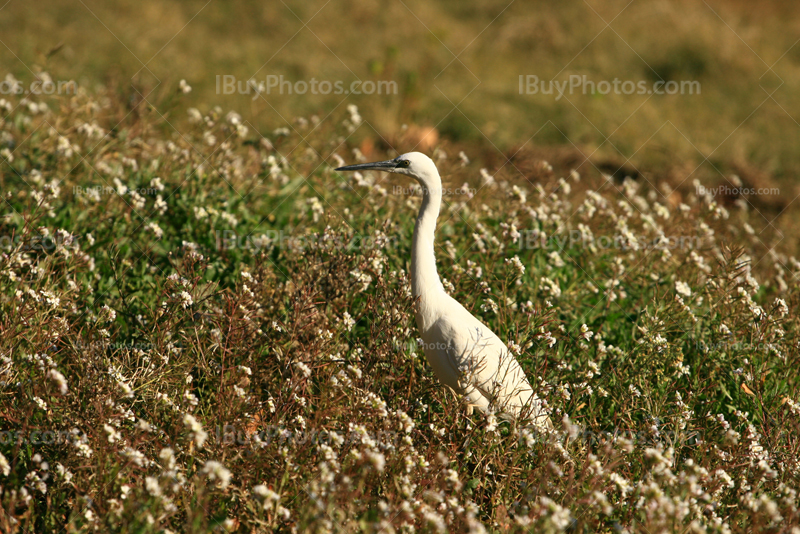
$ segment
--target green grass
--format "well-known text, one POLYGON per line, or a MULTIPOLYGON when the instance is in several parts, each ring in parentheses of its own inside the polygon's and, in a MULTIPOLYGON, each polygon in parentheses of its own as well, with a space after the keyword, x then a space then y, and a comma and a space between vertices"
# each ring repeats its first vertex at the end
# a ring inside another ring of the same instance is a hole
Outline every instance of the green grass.
POLYGON ((521 154, 514 162, 526 175, 503 166, 492 185, 483 185, 478 163, 462 164, 457 151, 470 146, 442 142, 434 153, 448 188, 474 188, 474 197, 447 195, 440 220, 436 254, 448 291, 507 341, 521 345, 520 360, 559 428, 550 436, 467 412, 457 399, 437 382, 418 347, 407 273, 418 197, 394 195, 392 185, 410 186, 399 177, 338 175, 333 154, 352 160, 346 112, 334 112, 332 119, 284 137, 242 130, 218 113, 174 136, 153 112, 127 116, 109 135, 87 138, 84 125, 95 120, 107 132, 127 109, 111 89, 60 100, 49 112, 33 114, 23 106, 3 115, 2 130, 14 142, 0 166, 4 200, 0 265, 0 450, 8 468, 0 461, 0 529, 4 532, 204 532, 217 528, 232 531, 577 531, 778 531, 797 522, 798 452, 798 268, 791 231, 796 207, 769 226, 754 210, 722 205, 685 188, 665 198, 661 182, 607 180, 521 154), (659 235, 693 246, 654 247, 659 235), (526 268, 521 276, 504 262, 516 255, 526 268))
POLYGON ((481 143, 486 153, 509 152, 531 138, 530 146, 553 145, 575 148, 595 165, 625 163, 675 184, 697 178, 716 184, 735 171, 747 181, 773 179, 792 194, 800 164, 796 150, 800 137, 796 114, 800 72, 794 27, 798 6, 776 0, 745 2, 563 2, 558 3, 487 1, 466 7, 452 2, 396 2, 387 5, 361 0, 340 5, 302 2, 268 3, 240 0, 229 2, 82 2, 75 5, 45 0, 34 6, 14 0, 2 9, 0 59, 9 71, 29 85, 41 69, 57 80, 75 79, 86 90, 111 83, 125 101, 138 102, 143 96, 158 108, 159 116, 183 132, 180 119, 188 106, 218 105, 247 112, 247 120, 259 129, 289 126, 295 116, 326 115, 334 108, 356 103, 371 125, 355 133, 354 141, 394 139, 404 123, 434 126, 452 141, 481 143), (399 86, 397 95, 272 95, 263 99, 245 95, 215 95, 216 76, 233 75, 240 81, 280 74, 288 80, 395 81, 399 86), (562 98, 518 94, 518 76, 536 75, 543 80, 566 80, 574 74, 596 81, 698 81, 702 87, 700 95, 626 95, 576 94, 562 98), (174 92, 180 79, 186 79, 195 90, 178 101, 174 92), (708 158, 715 166, 701 165, 708 158))

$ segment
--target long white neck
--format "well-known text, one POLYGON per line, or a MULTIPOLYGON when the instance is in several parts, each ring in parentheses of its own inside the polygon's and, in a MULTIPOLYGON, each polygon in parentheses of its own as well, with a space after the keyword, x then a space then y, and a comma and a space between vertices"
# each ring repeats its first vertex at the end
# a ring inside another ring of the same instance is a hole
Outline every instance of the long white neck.
POLYGON ((413 236, 413 245, 411 261, 411 283, 413 296, 420 299, 420 312, 429 309, 432 304, 438 301, 437 296, 444 291, 436 269, 434 246, 436 223, 439 214, 442 197, 441 183, 431 187, 423 186, 423 197, 413 236))

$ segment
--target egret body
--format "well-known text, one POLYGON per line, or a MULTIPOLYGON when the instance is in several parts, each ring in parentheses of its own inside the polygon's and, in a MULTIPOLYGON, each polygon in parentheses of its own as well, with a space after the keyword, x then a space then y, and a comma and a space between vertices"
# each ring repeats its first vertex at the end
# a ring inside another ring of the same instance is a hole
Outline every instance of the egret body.
POLYGON ((336 171, 351 171, 374 170, 407 175, 415 179, 422 187, 422 202, 414 230, 411 263, 411 278, 412 294, 416 301, 416 320, 426 357, 439 380, 464 397, 469 406, 476 406, 485 412, 496 411, 514 417, 530 417, 535 424, 545 427, 552 427, 546 411, 530 385, 522 368, 503 342, 486 326, 454 299, 446 293, 437 273, 434 246, 436 224, 442 199, 442 184, 437 168, 430 158, 420 152, 410 152, 392 160, 339 167, 336 171))

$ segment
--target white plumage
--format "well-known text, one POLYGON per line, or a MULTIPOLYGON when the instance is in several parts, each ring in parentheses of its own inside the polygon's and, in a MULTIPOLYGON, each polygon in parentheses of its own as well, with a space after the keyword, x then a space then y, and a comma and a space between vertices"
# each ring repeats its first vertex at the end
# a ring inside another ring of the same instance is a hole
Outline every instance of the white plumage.
POLYGON ((336 171, 377 170, 407 175, 415 178, 422 188, 423 197, 414 232, 411 265, 412 294, 417 301, 416 320, 426 357, 440 381, 464 397, 469 406, 476 406, 485 412, 495 411, 514 417, 529 417, 538 426, 551 427, 550 419, 527 379, 524 371, 503 342, 485 325, 445 292, 436 269, 434 249, 435 229, 442 199, 442 185, 438 170, 430 158, 418 152, 411 152, 392 160, 341 167, 336 171))

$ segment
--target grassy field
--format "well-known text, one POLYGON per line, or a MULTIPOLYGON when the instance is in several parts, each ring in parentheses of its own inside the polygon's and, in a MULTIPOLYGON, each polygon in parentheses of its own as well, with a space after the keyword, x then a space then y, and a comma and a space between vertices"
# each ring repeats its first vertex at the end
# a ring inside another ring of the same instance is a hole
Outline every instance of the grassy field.
POLYGON ((251 0, 164 2, 39 0, 35 5, 13 0, 0 11, 0 64, 28 84, 40 68, 59 80, 73 79, 87 89, 112 83, 123 98, 138 102, 143 96, 158 108, 161 119, 184 131, 179 122, 188 106, 237 108, 258 129, 289 127, 295 116, 321 115, 351 103, 358 105, 370 125, 355 136, 379 142, 397 136, 404 122, 436 127, 446 137, 505 152, 523 144, 575 147, 594 164, 626 165, 641 172, 682 180, 698 178, 710 183, 724 183, 727 173, 759 173, 794 188, 800 164, 797 148, 800 143, 800 88, 799 5, 781 0, 752 2, 708 1, 513 2, 486 0, 479 2, 381 2, 365 0, 342 2, 255 2, 251 0), (284 76, 286 80, 392 81, 397 84, 397 95, 275 95, 253 100, 252 95, 217 95, 216 75, 264 82, 268 76, 284 76), (559 99, 541 94, 519 94, 520 75, 565 81, 571 76, 585 76, 593 82, 627 80, 634 82, 697 81, 701 94, 584 94, 581 88, 559 99), (182 78, 195 89, 178 111, 165 104, 182 78))
POLYGON ((769 229, 742 200, 727 208, 708 195, 670 193, 664 185, 586 177, 540 160, 516 161, 530 171, 526 182, 507 169, 485 171, 445 143, 433 152, 448 188, 437 243, 440 270, 448 290, 510 343, 556 420, 558 431, 547 435, 478 414, 470 415, 434 378, 416 344, 408 277, 410 238, 420 197, 397 191, 413 184, 376 175, 342 176, 331 170, 340 159, 352 160, 346 134, 363 119, 354 107, 315 129, 261 138, 234 114, 204 114, 184 138, 167 138, 154 115, 128 118, 111 133, 102 126, 125 111, 112 92, 63 99, 57 109, 16 101, 3 112, 4 157, 0 321, 0 482, 0 529, 4 532, 265 532, 631 531, 778 532, 798 523, 798 275, 800 263, 786 251, 780 229, 769 229), (309 147, 282 157, 304 134, 309 147), (517 256, 525 272, 505 261, 517 256))
POLYGON ((797 184, 799 127, 790 116, 798 107, 797 6, 779 2, 479 2, 214 3, 37 2, 36 8, 13 0, 0 9, 0 61, 7 72, 0 90, 0 533, 399 532, 800 532, 800 317, 797 184), (416 148, 435 159, 446 189, 435 246, 445 289, 507 342, 552 413, 553 433, 468 411, 435 377, 418 344, 408 276, 412 232, 421 198, 410 179, 377 173, 340 174, 332 169, 344 163, 385 159, 416 148), (560 80, 583 74, 594 80, 700 81, 700 95, 520 95, 519 75, 560 80), (397 82, 397 95, 217 95, 217 75, 262 79, 397 82), (75 94, 25 95, 32 82, 76 80, 75 94))

